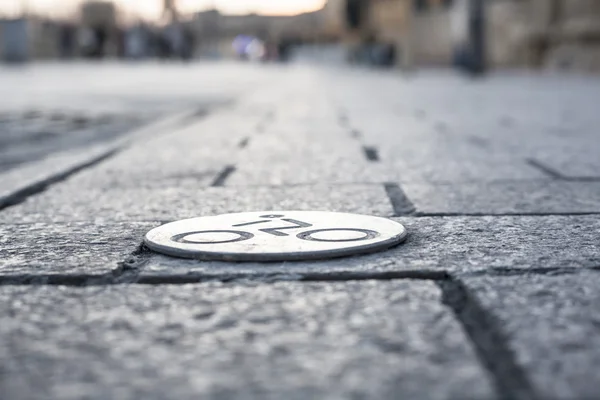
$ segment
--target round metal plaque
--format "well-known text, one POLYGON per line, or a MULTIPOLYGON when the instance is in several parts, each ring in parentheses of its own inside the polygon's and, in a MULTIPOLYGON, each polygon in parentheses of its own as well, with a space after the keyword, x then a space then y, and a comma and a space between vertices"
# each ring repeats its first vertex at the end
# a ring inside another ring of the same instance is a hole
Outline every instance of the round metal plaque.
POLYGON ((170 256, 207 260, 244 261, 283 261, 325 259, 381 251, 403 242, 407 234, 403 225, 385 218, 343 213, 302 211, 268 211, 239 213, 189 219, 170 223, 154 229, 146 234, 145 243, 150 249, 170 256))

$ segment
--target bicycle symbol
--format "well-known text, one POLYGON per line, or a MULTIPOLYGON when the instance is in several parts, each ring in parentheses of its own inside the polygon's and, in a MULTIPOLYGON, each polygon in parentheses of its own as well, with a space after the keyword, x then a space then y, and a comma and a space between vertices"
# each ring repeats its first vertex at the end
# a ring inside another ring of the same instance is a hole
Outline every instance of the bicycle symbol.
MULTIPOLYGON (((356 228, 328 228, 324 229, 316 229, 300 232, 295 235, 300 240, 319 242, 353 242, 371 240, 381 235, 377 232, 372 230, 356 228), (360 236, 355 236, 349 237, 348 233, 355 233, 360 236)), ((255 233, 239 230, 207 230, 203 231, 196 231, 179 234, 172 237, 171 240, 178 243, 203 245, 204 244, 222 244, 240 242, 249 240, 255 237, 255 233), (225 235, 229 237, 218 240, 216 236, 209 240, 198 238, 199 235, 212 235, 225 235)), ((278 237, 285 237, 290 236, 286 231, 313 227, 313 224, 290 218, 285 218, 285 215, 274 214, 272 215, 262 215, 260 220, 233 225, 232 228, 238 228, 257 225, 264 224, 278 220, 288 223, 289 225, 258 229, 258 231, 267 234, 278 237)))

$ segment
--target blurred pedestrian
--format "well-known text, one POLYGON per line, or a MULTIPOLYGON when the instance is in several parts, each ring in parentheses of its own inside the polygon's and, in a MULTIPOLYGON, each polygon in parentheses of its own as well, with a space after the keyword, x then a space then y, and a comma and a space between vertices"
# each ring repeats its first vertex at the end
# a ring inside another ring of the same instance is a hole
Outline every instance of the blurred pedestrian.
POLYGON ((196 38, 194 32, 189 28, 183 30, 183 36, 182 53, 181 55, 183 60, 188 61, 192 60, 194 56, 196 43, 196 38))
POLYGON ((96 38, 91 28, 84 27, 80 29, 78 36, 78 44, 81 51, 82 56, 88 58, 93 57, 94 50, 96 46, 96 38))
POLYGON ((75 29, 72 25, 68 24, 64 24, 60 26, 59 41, 58 45, 59 47, 59 55, 61 59, 69 59, 73 57, 75 52, 76 40, 76 33, 75 29))
POLYGON ((93 53, 93 57, 96 58, 101 59, 105 57, 105 51, 107 39, 107 33, 104 27, 97 27, 94 29, 95 43, 93 53))
POLYGON ((126 58, 135 60, 140 59, 144 57, 146 53, 146 42, 145 33, 141 27, 133 27, 126 30, 124 34, 124 52, 126 58))

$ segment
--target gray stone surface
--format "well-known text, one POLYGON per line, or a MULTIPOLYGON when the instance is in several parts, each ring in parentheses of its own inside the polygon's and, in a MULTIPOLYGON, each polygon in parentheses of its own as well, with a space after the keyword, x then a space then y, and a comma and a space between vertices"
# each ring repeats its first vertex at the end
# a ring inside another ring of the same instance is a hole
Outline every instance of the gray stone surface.
POLYGON ((312 129, 302 122, 295 126, 279 127, 275 126, 256 138, 240 156, 237 173, 229 180, 228 185, 286 185, 316 183, 362 183, 367 182, 378 183, 391 181, 399 176, 392 171, 384 169, 382 165, 367 161, 363 154, 362 147, 345 132, 336 126, 332 114, 332 120, 320 127, 312 129))
POLYGON ((443 183, 482 182, 548 178, 542 172, 527 164, 524 158, 508 153, 501 152, 472 143, 465 137, 458 138, 454 137, 448 138, 440 134, 430 134, 431 138, 425 139, 421 135, 415 138, 405 137, 401 139, 401 143, 385 143, 381 151, 382 163, 399 174, 399 180, 404 183, 412 183, 435 182, 443 183))
POLYGON ((434 185, 428 184, 406 184, 401 186, 419 214, 455 214, 459 215, 472 214, 561 214, 600 213, 600 182, 570 182, 551 180, 539 181, 514 181, 463 183, 451 183, 434 185))
POLYGON ((366 144, 380 146, 382 162, 401 173, 401 181, 410 183, 483 181, 542 178, 546 174, 526 164, 527 158, 537 158, 573 177, 598 176, 598 148, 597 137, 598 113, 594 106, 598 101, 598 80, 563 76, 532 77, 520 74, 501 74, 487 78, 482 85, 450 74, 422 73, 403 79, 393 79, 385 75, 373 75, 359 79, 359 75, 339 72, 331 80, 331 95, 349 117, 347 125, 359 132, 366 144), (364 93, 377 93, 377 100, 365 101, 364 93))
POLYGON ((0 175, 0 208, 19 201, 29 192, 38 190, 53 181, 98 160, 100 160, 114 153, 118 148, 117 146, 104 144, 100 144, 89 148, 79 153, 74 153, 68 152, 55 154, 39 161, 28 164, 23 167, 10 170, 0 175))
POLYGON ((600 382, 600 300, 600 272, 587 271, 569 275, 530 275, 506 277, 480 277, 464 278, 464 284, 478 302, 499 322, 499 326, 508 339, 508 345, 513 351, 517 362, 527 373, 537 392, 537 399, 597 399, 600 382))
POLYGON ((486 375, 501 399, 575 398, 593 393, 597 360, 595 275, 568 275, 600 267, 599 215, 573 215, 598 212, 598 140, 600 81, 593 78, 503 73, 476 80, 438 71, 407 75, 354 69, 242 64, 157 65, 52 65, 0 71, 0 114, 33 109, 156 114, 193 111, 118 141, 119 153, 57 182, 87 162, 49 163, 0 177, 0 194, 22 202, 0 212, 0 388, 0 397, 19 398, 434 398, 493 398, 486 375), (157 255, 140 246, 145 232, 167 221, 201 215, 266 209, 335 210, 387 216, 408 214, 411 198, 420 212, 453 216, 408 216, 397 219, 408 228, 408 242, 386 252, 322 262, 286 263, 228 263, 188 261, 157 255), (235 100, 206 116, 197 111, 224 98, 235 100), (463 214, 534 214, 505 216, 467 216, 463 214), (96 285, 84 288, 57 286, 96 285))
POLYGON ((487 374, 479 364, 463 331, 448 308, 441 304, 440 292, 433 283, 411 281, 371 282, 305 283, 282 283, 258 286, 213 284, 176 286, 122 286, 103 288, 34 287, 0 287, 0 313, 4 315, 0 330, 0 350, 3 399, 107 399, 193 399, 304 399, 317 398, 340 399, 354 398, 397 399, 399 395, 412 399, 495 399, 487 374))
POLYGON ((139 136, 136 143, 107 162, 87 171, 72 179, 74 185, 91 189, 136 188, 140 187, 157 188, 168 186, 181 186, 180 182, 186 180, 185 186, 209 186, 225 165, 234 163, 239 141, 247 134, 240 127, 242 121, 249 122, 259 117, 242 118, 236 123, 229 122, 234 109, 227 108, 213 111, 214 114, 194 116, 194 114, 183 116, 169 125, 158 127, 151 132, 139 136))
POLYGON ((247 148, 241 153, 237 164, 238 170, 227 183, 231 185, 284 185, 314 183, 379 183, 393 180, 398 176, 394 172, 386 170, 379 164, 368 161, 364 156, 361 143, 352 138, 347 129, 339 125, 338 116, 322 85, 319 78, 308 80, 300 80, 287 83, 285 89, 269 100, 274 106, 274 117, 266 123, 256 132, 247 148))
POLYGON ((498 157, 494 159, 478 158, 465 158, 461 156, 434 156, 430 155, 411 162, 389 155, 384 155, 384 159, 392 159, 390 168, 398 172, 400 181, 404 183, 419 183, 423 182, 438 183, 461 183, 509 180, 535 179, 546 178, 543 174, 520 160, 508 157, 498 157))
POLYGON ((92 276, 106 275, 121 269, 120 264, 133 258, 132 256, 139 248, 146 232, 161 223, 116 222, 101 225, 88 222, 64 223, 4 224, 0 225, 0 278, 9 278, 22 277, 28 279, 36 276, 42 278, 47 275, 92 276))
POLYGON ((416 271, 434 276, 445 271, 454 274, 519 270, 523 272, 540 269, 595 267, 600 266, 600 250, 597 233, 600 228, 600 216, 572 216, 523 217, 507 216, 503 217, 451 217, 396 218, 407 228, 408 236, 406 242, 388 251, 370 255, 319 262, 253 263, 202 262, 190 260, 183 260, 157 255, 151 256, 141 272, 141 277, 178 276, 188 278, 212 278, 225 279, 242 276, 264 277, 272 274, 287 276, 292 279, 308 276, 331 276, 342 273, 372 274, 392 271, 409 276, 416 271))
POLYGON ((275 187, 249 187, 217 188, 205 187, 209 184, 210 174, 206 174, 205 178, 172 180, 164 187, 151 186, 147 187, 140 186, 129 188, 117 187, 113 189, 79 189, 79 180, 74 179, 52 188, 44 193, 30 198, 21 205, 7 209, 0 214, 0 220, 9 223, 13 222, 124 221, 167 221, 237 212, 281 209, 286 210, 315 210, 358 213, 386 217, 393 215, 393 209, 382 185, 367 185, 357 184, 341 185, 333 187, 328 185, 314 185, 275 187))
POLYGON ((539 154, 534 159, 566 178, 578 179, 579 178, 591 178, 600 180, 600 162, 597 157, 598 147, 597 138, 588 147, 575 149, 569 151, 564 149, 556 154, 539 154))
MULTIPOLYGON (((56 152, 71 150, 80 150, 80 148, 104 141, 109 141, 147 122, 151 117, 133 114, 128 115, 118 114, 108 114, 88 115, 81 113, 54 113, 32 110, 24 113, 13 113, 4 118, 0 117, 0 171, 4 171, 28 162, 38 160, 56 152)), ((155 114, 154 118, 160 117, 155 114)))
MULTIPOLYGON (((92 144, 75 151, 65 151, 49 155, 36 162, 32 161, 20 168, 10 170, 0 175, 0 208, 17 203, 31 194, 41 191, 52 184, 80 171, 93 166, 109 158, 116 164, 120 158, 117 154, 122 151, 128 153, 127 147, 133 143, 143 140, 147 140, 166 131, 172 130, 185 118, 189 116, 189 110, 184 110, 173 114, 141 127, 104 143, 92 144)), ((77 177, 77 191, 84 187, 90 187, 86 183, 93 181, 93 187, 103 188, 112 187, 123 180, 123 167, 118 173, 94 175, 88 171, 77 177)), ((134 176, 124 180, 131 186, 136 180, 134 176)))

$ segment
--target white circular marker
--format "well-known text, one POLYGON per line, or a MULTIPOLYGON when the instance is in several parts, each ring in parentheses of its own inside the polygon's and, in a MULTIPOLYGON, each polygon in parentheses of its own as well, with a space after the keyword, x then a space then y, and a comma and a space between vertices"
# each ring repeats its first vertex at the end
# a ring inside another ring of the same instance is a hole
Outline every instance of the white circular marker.
POLYGON ((166 224, 148 232, 145 238, 146 246, 157 252, 176 257, 206 260, 237 261, 283 261, 325 259, 382 251, 401 243, 405 240, 407 233, 403 225, 386 218, 344 213, 309 211, 270 211, 239 213, 189 219, 166 224))

